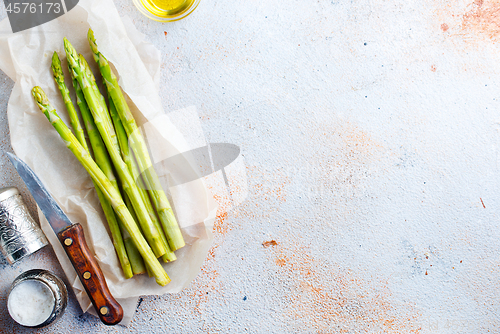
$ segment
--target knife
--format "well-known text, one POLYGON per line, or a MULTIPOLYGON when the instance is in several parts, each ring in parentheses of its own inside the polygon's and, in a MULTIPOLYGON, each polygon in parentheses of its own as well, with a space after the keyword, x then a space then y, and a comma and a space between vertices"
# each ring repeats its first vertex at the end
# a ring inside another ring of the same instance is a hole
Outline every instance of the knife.
POLYGON ((107 285, 103 274, 96 260, 93 256, 85 240, 82 226, 79 223, 73 224, 59 206, 30 167, 16 156, 7 152, 8 156, 49 223, 53 229, 67 254, 102 322, 107 325, 114 325, 120 322, 123 317, 123 309, 111 294, 107 285))

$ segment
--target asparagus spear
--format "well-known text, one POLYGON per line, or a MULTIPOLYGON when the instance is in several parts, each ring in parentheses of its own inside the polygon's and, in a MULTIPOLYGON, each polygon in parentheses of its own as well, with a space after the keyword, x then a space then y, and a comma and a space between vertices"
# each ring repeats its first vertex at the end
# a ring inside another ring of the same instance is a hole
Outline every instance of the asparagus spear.
POLYGON ((109 107, 110 115, 114 125, 118 141, 123 159, 127 166, 132 176, 138 185, 138 188, 144 203, 149 214, 158 231, 167 251, 161 258, 166 262, 170 262, 176 260, 176 257, 174 252, 170 250, 166 237, 159 222, 147 192, 145 189, 143 182, 134 159, 129 149, 128 140, 127 135, 111 98, 109 98, 109 107))
POLYGON ((103 97, 99 91, 93 75, 83 56, 79 55, 67 39, 64 37, 64 45, 69 65, 74 75, 81 87, 93 117, 94 121, 112 160, 124 191, 128 194, 144 234, 155 254, 158 258, 166 252, 158 232, 151 220, 147 212, 136 185, 126 166, 121 157, 116 139, 116 135, 103 97))
MULTIPOLYGON (((114 212, 110 204, 99 189, 94 183, 95 188, 110 230, 113 244, 124 274, 126 278, 131 278, 133 275, 132 269, 125 247, 121 232, 114 212)), ((51 67, 53 72, 55 81, 61 93, 69 114, 71 124, 78 140, 85 150, 90 153, 85 137, 85 135, 80 123, 76 110, 71 99, 70 94, 65 82, 60 60, 58 55, 55 51, 52 58, 52 63, 51 67)))
POLYGON ((167 197, 161 186, 159 179, 153 167, 146 144, 138 128, 134 118, 127 104, 119 85, 116 77, 109 65, 108 61, 98 50, 93 31, 89 28, 88 37, 89 43, 106 85, 125 129, 140 170, 144 176, 144 181, 160 219, 167 237, 170 248, 174 251, 186 245, 174 214, 167 197))
MULTIPOLYGON (((97 164, 108 178, 116 190, 119 190, 110 159, 103 142, 97 130, 93 119, 91 113, 85 100, 84 94, 76 78, 72 77, 72 81, 77 97, 77 103, 81 112, 83 121, 89 137, 90 143, 93 149, 95 158, 97 164)), ((128 232, 124 227, 123 223, 119 219, 118 222, 123 238, 124 245, 130 264, 130 266, 134 275, 146 273, 144 262, 128 232)), ((128 207, 135 222, 137 221, 133 207, 126 202, 127 207, 128 207)), ((113 218, 116 220, 115 214, 111 206, 108 201, 108 205, 112 212, 113 218)), ((103 194, 98 187, 96 187, 97 192, 103 194)), ((70 73, 73 74, 73 72, 70 67, 70 73)), ((126 277, 130 275, 129 273, 126 277)))
POLYGON ((71 125, 74 131, 76 136, 80 143, 86 142, 84 132, 80 124, 78 116, 70 96, 70 93, 65 83, 64 75, 62 69, 60 60, 56 51, 53 54, 51 67, 53 72, 54 79, 62 96, 67 109, 70 120, 71 125))
POLYGON ((124 203, 120 195, 112 185, 108 178, 104 174, 91 157, 90 155, 60 118, 57 114, 55 109, 51 106, 47 97, 41 88, 37 86, 33 88, 32 94, 38 106, 60 135, 68 147, 90 175, 96 184, 106 197, 113 207, 114 211, 124 224, 125 227, 130 234, 135 244, 141 255, 153 272, 156 281, 159 285, 163 286, 169 283, 170 279, 159 262, 141 233, 124 203))

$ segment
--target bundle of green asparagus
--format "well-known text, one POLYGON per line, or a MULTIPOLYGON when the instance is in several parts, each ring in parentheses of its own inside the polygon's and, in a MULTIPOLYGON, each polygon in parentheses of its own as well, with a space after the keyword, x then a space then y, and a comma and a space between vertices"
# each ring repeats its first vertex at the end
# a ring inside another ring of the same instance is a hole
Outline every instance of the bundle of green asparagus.
POLYGON ((88 64, 82 55, 78 53, 65 37, 64 47, 74 90, 84 127, 81 126, 78 114, 73 104, 68 87, 66 86, 60 58, 55 51, 52 60, 52 69, 55 81, 64 101, 74 133, 64 123, 50 104, 46 95, 40 87, 34 87, 32 91, 36 103, 60 135, 68 147, 91 176, 107 222, 115 249, 125 277, 129 278, 147 271, 150 276, 154 276, 158 284, 163 286, 169 283, 170 279, 158 259, 167 262, 177 260, 174 251, 186 245, 171 207, 152 164, 145 141, 140 132, 119 85, 117 79, 106 58, 99 52, 93 32, 89 29, 88 40, 93 56, 99 67, 108 97, 109 107, 99 89, 94 76, 88 64), (90 146, 86 142, 85 130, 86 130, 90 146))

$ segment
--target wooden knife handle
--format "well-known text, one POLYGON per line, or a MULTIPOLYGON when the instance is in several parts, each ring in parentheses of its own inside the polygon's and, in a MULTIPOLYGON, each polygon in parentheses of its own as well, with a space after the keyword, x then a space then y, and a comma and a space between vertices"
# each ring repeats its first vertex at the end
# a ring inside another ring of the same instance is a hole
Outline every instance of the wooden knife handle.
POLYGON ((107 325, 114 325, 120 322, 123 317, 123 310, 119 303, 112 296, 106 283, 105 278, 96 260, 90 251, 84 237, 83 229, 80 224, 75 224, 58 233, 58 237, 61 242, 79 277, 102 322, 107 325))

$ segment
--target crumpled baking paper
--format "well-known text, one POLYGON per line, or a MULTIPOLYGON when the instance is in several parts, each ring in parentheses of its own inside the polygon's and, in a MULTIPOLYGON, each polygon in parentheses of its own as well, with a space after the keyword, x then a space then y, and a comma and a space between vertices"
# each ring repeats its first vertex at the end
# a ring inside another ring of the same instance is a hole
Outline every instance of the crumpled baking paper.
MULTIPOLYGON (((160 54, 158 50, 144 39, 128 18, 121 19, 111 0, 81 0, 75 8, 61 17, 37 27, 13 35, 7 18, 0 23, 0 69, 15 81, 7 110, 12 146, 16 154, 30 166, 42 181, 72 222, 82 224, 87 241, 102 269, 111 292, 124 308, 124 318, 121 324, 126 325, 133 317, 139 296, 180 292, 196 277, 212 242, 211 230, 217 209, 215 202, 201 179, 172 187, 165 181, 163 185, 168 192, 187 245, 176 252, 178 261, 163 265, 173 282, 162 288, 153 279, 144 274, 127 280, 123 275, 107 230, 107 225, 90 178, 87 173, 68 149, 55 130, 36 106, 31 95, 31 89, 36 85, 42 87, 65 123, 70 124, 65 107, 53 79, 50 67, 52 52, 57 51, 66 68, 63 37, 67 37, 77 50, 85 56, 99 81, 100 75, 91 54, 86 37, 89 28, 93 29, 100 50, 117 70, 120 84, 129 99, 131 110, 148 138, 148 132, 153 133, 150 147, 161 148, 161 154, 152 153, 152 157, 159 156, 163 159, 185 152, 192 148, 163 111, 159 95, 160 54)), ((73 289, 83 311, 96 314, 60 243, 42 213, 39 211, 41 226, 51 243, 73 289)), ((163 165, 156 164, 159 176, 169 174, 163 165)), ((71 87, 69 74, 66 70, 66 84, 71 87)))

